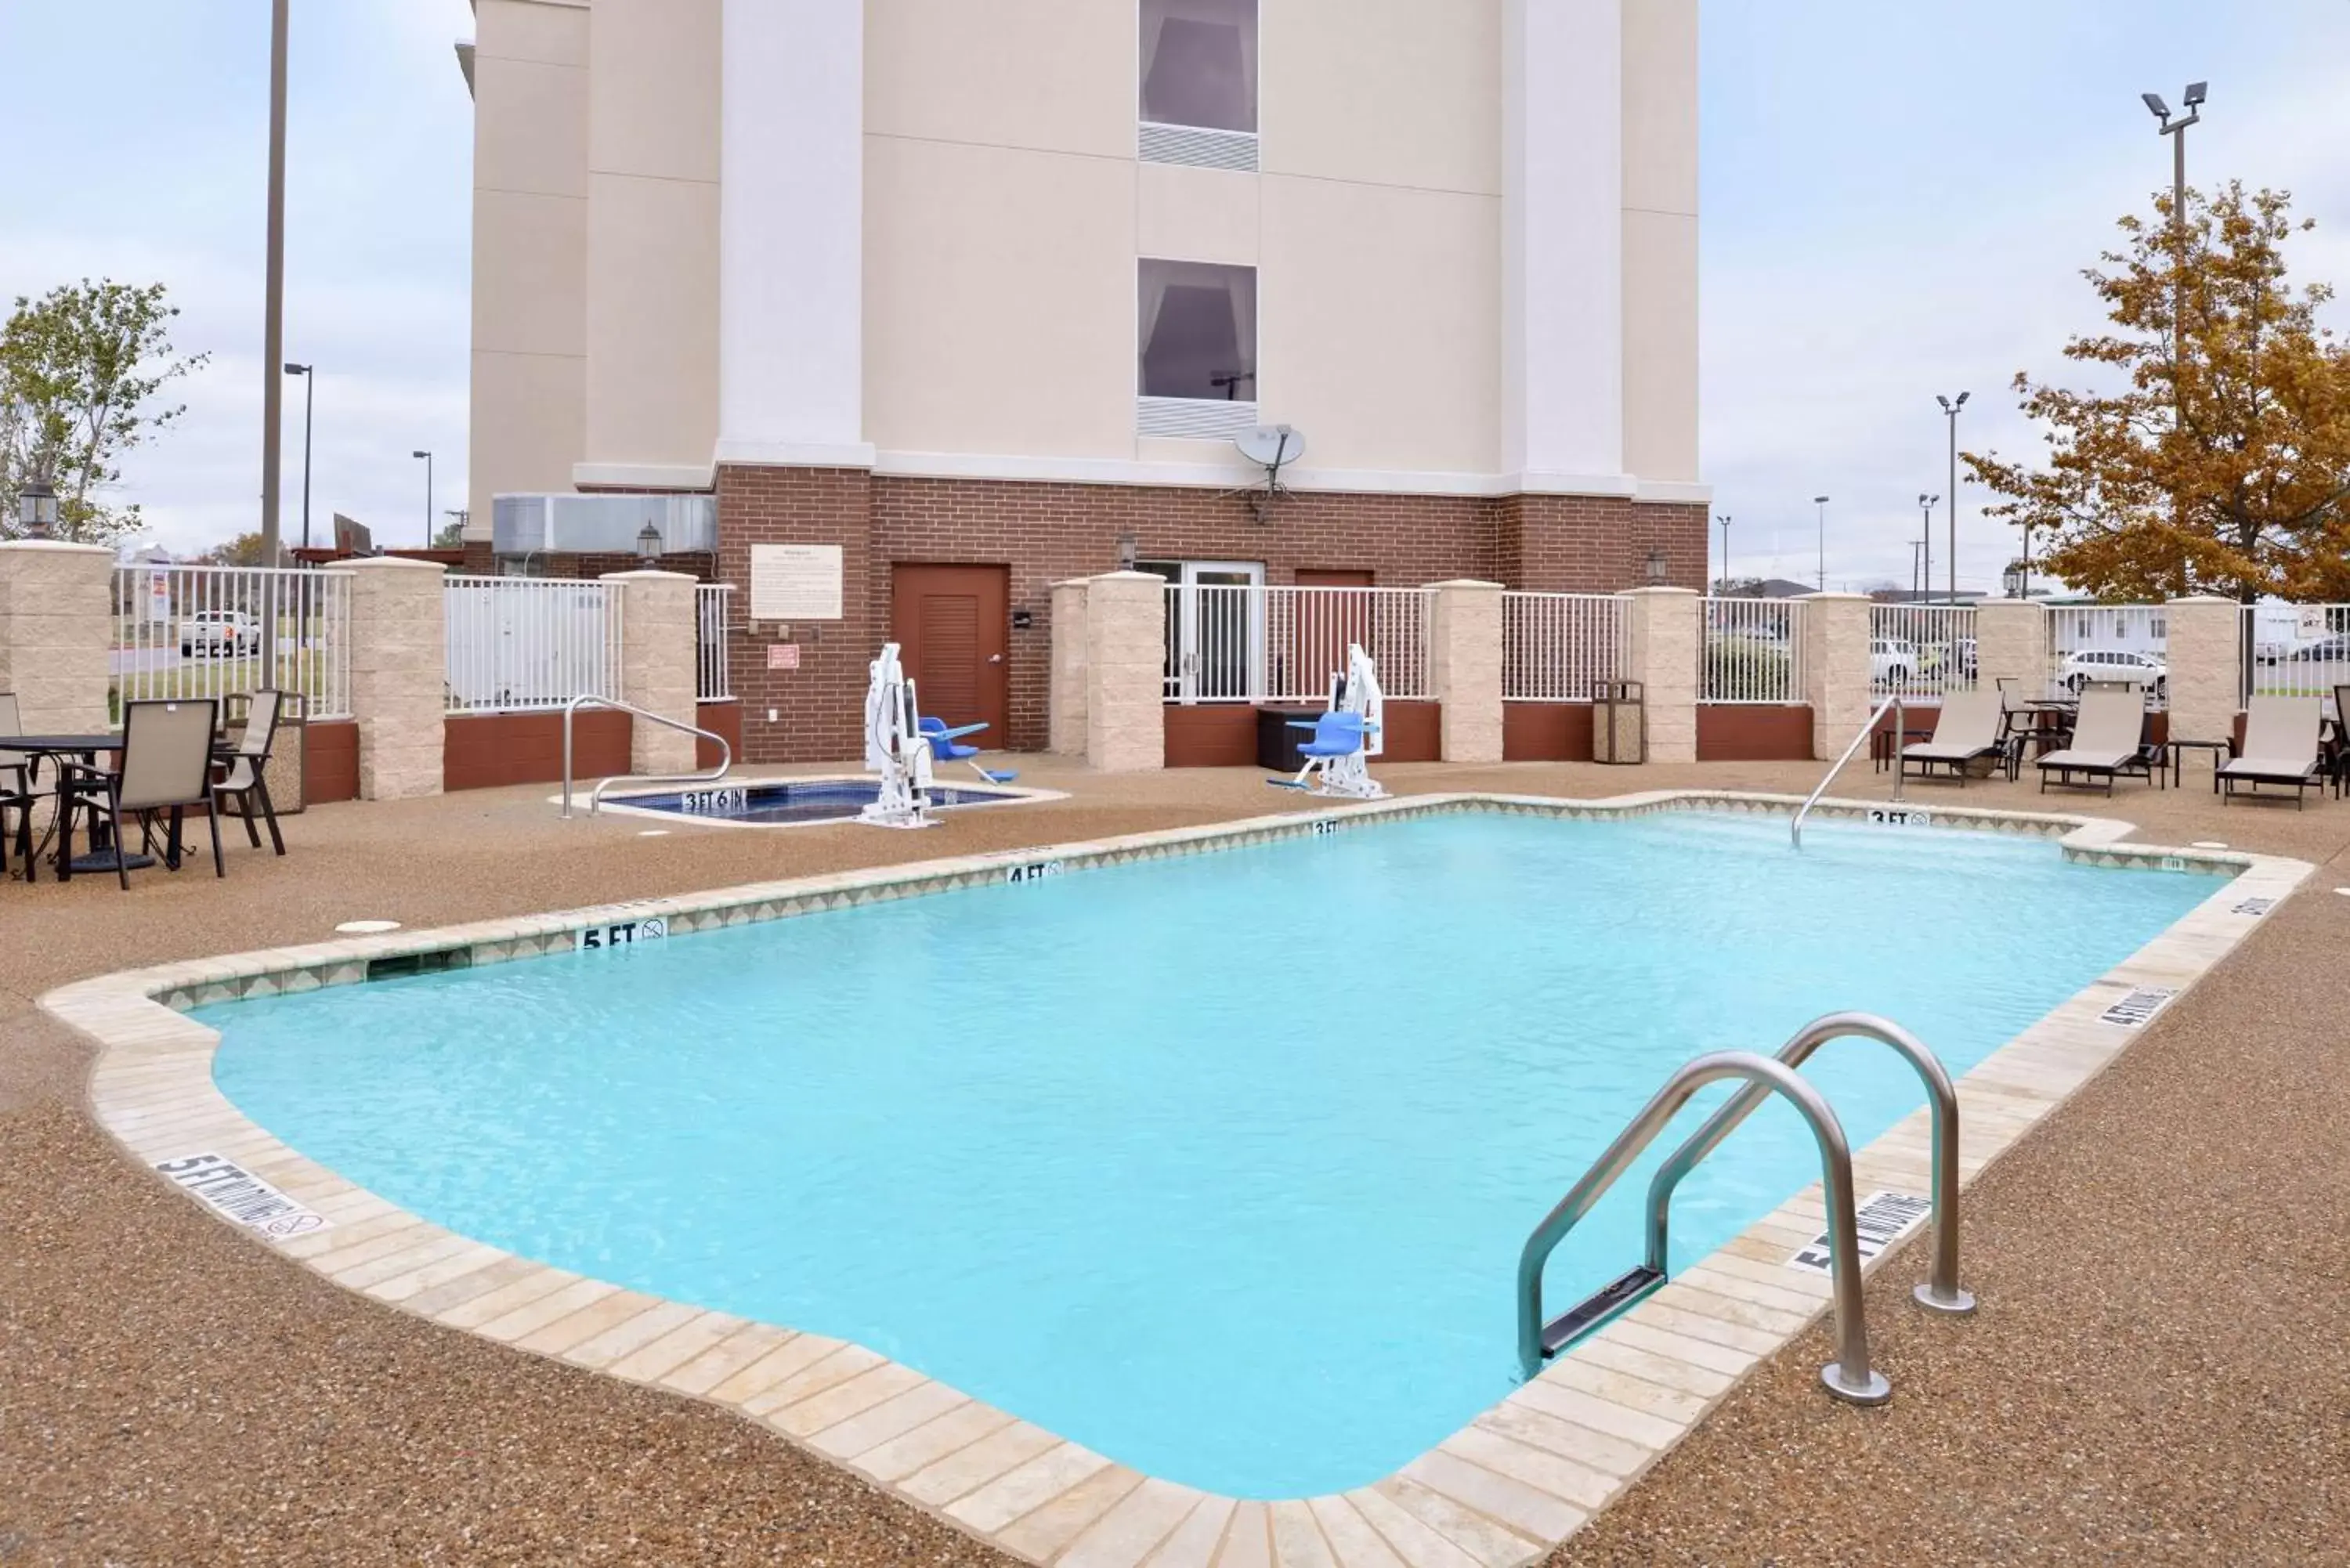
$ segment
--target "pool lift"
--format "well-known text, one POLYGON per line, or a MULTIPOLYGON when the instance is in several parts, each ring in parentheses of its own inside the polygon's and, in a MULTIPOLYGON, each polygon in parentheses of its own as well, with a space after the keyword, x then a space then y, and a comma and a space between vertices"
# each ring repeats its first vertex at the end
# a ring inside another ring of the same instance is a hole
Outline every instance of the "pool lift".
POLYGON ((1378 683, 1374 659, 1359 643, 1349 643, 1345 674, 1334 674, 1329 711, 1310 721, 1290 721, 1290 727, 1311 730, 1314 734, 1298 749, 1306 761, 1294 778, 1267 780, 1274 786, 1322 795, 1367 800, 1386 799, 1387 792, 1367 772, 1367 759, 1383 753, 1384 693, 1378 683))
POLYGON ((931 739, 923 733, 914 681, 903 672, 899 643, 889 642, 869 667, 870 680, 865 704, 865 768, 881 775, 877 799, 860 809, 858 820, 868 825, 895 828, 920 828, 936 825, 929 814, 932 771, 931 739))

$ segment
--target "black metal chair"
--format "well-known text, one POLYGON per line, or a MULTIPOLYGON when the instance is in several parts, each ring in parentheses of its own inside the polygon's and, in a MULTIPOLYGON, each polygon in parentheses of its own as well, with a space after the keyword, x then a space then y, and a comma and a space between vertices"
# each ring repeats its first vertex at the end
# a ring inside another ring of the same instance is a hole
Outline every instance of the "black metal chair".
POLYGON ((281 692, 265 688, 252 693, 244 729, 233 756, 224 765, 223 775, 213 785, 213 811, 215 816, 223 815, 233 798, 236 806, 235 814, 243 822, 252 847, 261 845, 255 815, 256 805, 266 821, 275 853, 282 857, 286 851, 265 778, 283 702, 281 692))
POLYGON ((140 818, 142 849, 151 850, 156 814, 170 813, 166 864, 176 870, 181 859, 183 813, 189 806, 206 806, 216 876, 225 877, 217 812, 213 810, 212 747, 218 710, 215 701, 136 701, 126 705, 119 768, 109 770, 80 764, 68 765, 57 786, 61 821, 59 880, 71 879, 73 815, 86 811, 93 835, 100 822, 110 822, 114 868, 123 890, 129 890, 127 830, 131 816, 140 818))

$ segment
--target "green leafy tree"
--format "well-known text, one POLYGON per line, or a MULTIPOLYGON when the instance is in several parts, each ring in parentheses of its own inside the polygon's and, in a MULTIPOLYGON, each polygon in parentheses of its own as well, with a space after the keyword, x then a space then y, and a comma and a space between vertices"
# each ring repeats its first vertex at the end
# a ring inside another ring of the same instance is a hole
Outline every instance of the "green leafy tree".
POLYGON ((169 334, 178 309, 166 302, 164 286, 85 281, 56 288, 36 301, 20 296, 0 333, 0 536, 19 532, 17 493, 24 482, 38 478, 54 485, 58 494, 58 535, 72 542, 108 543, 140 528, 140 507, 110 504, 106 493, 120 481, 120 458, 169 428, 184 413, 184 406, 159 404, 163 389, 203 364, 209 356, 178 357, 169 334))
POLYGON ((2296 290, 2287 280, 2285 242, 2314 225, 2290 218, 2288 193, 2230 184, 2207 202, 2190 192, 2186 223, 2172 223, 2168 193, 2158 198, 2154 219, 2123 218, 2125 247, 2084 274, 2106 307, 2112 331, 2072 339, 2062 351, 2096 384, 2081 390, 2016 376, 2022 410, 2043 428, 2048 450, 2041 466, 1967 453, 1972 476, 2006 498, 1986 511, 2016 523, 2040 541, 2036 570, 2105 598, 2146 598, 2196 591, 2250 601, 2266 593, 2301 598, 2350 597, 2350 352, 2316 320, 2332 290, 2321 284, 2296 290))

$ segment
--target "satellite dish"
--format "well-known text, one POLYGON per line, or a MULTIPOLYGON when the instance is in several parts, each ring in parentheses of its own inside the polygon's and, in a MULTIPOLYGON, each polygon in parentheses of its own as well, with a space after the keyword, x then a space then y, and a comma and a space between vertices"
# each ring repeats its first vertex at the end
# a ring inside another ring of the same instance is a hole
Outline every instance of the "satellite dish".
POLYGON ((1274 471, 1302 456, 1305 446, 1304 435, 1290 425, 1259 426, 1235 438, 1235 444, 1243 455, 1253 462, 1274 471))

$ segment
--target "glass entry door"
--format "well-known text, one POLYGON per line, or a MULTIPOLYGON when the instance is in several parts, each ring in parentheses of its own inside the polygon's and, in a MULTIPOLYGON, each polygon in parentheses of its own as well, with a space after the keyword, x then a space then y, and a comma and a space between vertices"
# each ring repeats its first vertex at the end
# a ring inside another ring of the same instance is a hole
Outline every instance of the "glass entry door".
POLYGON ((1264 654, 1263 567, 1257 562, 1143 562, 1139 568, 1164 576, 1174 587, 1167 623, 1166 691, 1168 701, 1184 703, 1253 701, 1262 691, 1264 654))

